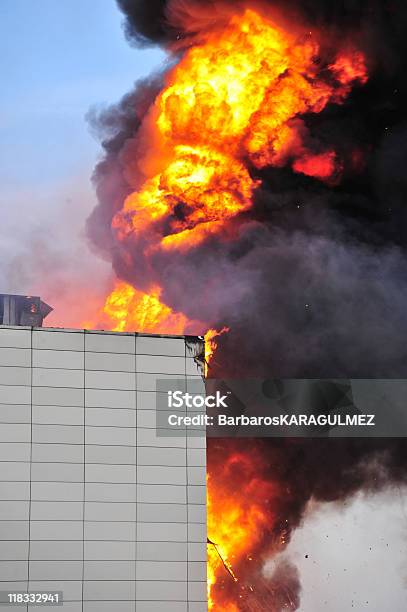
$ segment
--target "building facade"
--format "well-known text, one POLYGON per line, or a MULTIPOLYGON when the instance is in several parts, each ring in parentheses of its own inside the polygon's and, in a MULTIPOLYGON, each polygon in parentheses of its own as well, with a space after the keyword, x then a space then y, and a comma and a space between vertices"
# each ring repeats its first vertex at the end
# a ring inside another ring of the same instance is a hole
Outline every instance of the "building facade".
MULTIPOLYGON (((204 436, 192 436, 185 431, 174 436, 161 436, 156 427, 156 381, 169 378, 202 380, 196 357, 201 342, 198 338, 40 328, 0 326, 0 591, 63 592, 65 612, 206 612, 206 453, 204 436)), ((16 609, 34 610, 38 607, 24 605, 16 609)), ((0 605, 0 610, 11 610, 10 606, 0 605)))

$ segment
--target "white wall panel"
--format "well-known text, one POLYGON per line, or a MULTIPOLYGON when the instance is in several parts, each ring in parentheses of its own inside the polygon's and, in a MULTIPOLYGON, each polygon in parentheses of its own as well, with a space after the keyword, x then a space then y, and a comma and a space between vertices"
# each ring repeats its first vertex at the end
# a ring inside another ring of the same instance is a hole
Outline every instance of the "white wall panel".
POLYGON ((157 402, 156 383, 160 380, 177 380, 177 388, 187 389, 202 384, 197 365, 186 347, 184 338, 41 328, 0 328, 0 582, 34 590, 64 590, 65 612, 181 612, 204 612, 206 605, 206 446, 204 437, 189 437, 186 429, 175 432, 156 428, 156 411, 164 406, 157 402))

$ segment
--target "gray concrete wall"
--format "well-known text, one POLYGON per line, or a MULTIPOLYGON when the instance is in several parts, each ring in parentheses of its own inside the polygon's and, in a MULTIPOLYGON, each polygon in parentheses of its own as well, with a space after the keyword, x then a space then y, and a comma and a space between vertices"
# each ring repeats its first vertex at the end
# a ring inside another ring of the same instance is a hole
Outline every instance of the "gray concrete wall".
MULTIPOLYGON (((63 612, 206 612, 206 454, 204 437, 157 437, 155 430, 155 379, 169 377, 199 377, 199 372, 183 337, 164 337, 67 330, 0 327, 0 590, 64 591, 63 612)), ((0 605, 0 611, 13 609, 0 605)), ((16 609, 39 610, 25 606, 16 609)))

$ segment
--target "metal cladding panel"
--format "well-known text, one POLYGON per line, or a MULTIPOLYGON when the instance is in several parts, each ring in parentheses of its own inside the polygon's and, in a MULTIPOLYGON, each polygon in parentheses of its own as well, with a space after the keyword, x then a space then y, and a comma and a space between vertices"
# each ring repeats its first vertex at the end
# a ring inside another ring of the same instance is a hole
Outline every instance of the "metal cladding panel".
POLYGON ((161 436, 155 425, 156 380, 163 379, 185 380, 191 375, 198 379, 203 340, 197 338, 22 327, 0 326, 0 589, 64 591, 64 609, 70 612, 123 610, 185 612, 206 610, 206 443, 181 431, 174 437, 161 436))

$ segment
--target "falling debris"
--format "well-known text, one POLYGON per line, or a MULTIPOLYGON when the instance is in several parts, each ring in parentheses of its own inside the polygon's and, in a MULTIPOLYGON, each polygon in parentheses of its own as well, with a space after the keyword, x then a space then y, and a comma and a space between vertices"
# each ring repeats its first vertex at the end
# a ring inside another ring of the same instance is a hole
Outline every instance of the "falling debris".
POLYGON ((235 582, 239 582, 236 576, 233 571, 231 564, 228 562, 226 558, 224 558, 220 552, 217 544, 213 542, 208 538, 207 539, 208 544, 213 546, 227 572, 228 572, 235 582))

